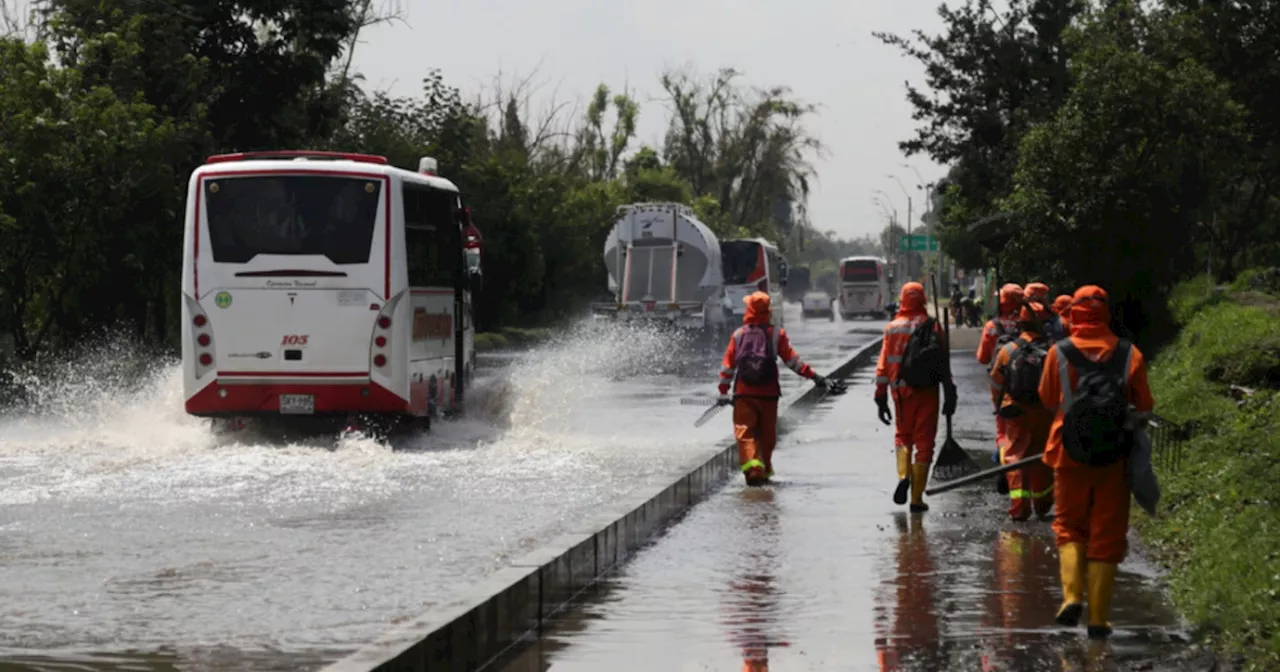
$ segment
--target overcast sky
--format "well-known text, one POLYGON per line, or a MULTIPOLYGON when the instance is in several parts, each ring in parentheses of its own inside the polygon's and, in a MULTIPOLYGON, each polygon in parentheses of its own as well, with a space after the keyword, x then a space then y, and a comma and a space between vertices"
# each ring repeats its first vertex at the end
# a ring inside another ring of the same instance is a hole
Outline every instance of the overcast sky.
POLYGON ((809 206, 814 226, 847 237, 880 232, 886 219, 871 201, 875 189, 886 191, 904 219, 907 201, 901 187, 886 175, 897 174, 912 193, 917 226, 925 200, 915 173, 902 165, 909 162, 929 182, 946 172, 924 156, 906 159, 897 146, 914 128, 903 82, 922 83, 922 67, 872 37, 873 30, 904 34, 916 27, 933 34, 941 24, 935 10, 940 0, 645 0, 464 0, 452 2, 401 0, 405 21, 367 30, 354 58, 369 87, 414 96, 427 69, 439 67, 448 83, 471 95, 491 84, 496 73, 505 73, 508 81, 535 73, 541 86, 535 101, 545 105, 550 99, 584 101, 601 81, 616 91, 628 85, 642 103, 638 140, 660 145, 666 120, 659 96, 658 76, 666 66, 692 65, 705 74, 725 66, 744 71, 744 82, 763 86, 788 85, 799 96, 822 107, 811 128, 830 149, 829 157, 816 163, 818 178, 809 206))

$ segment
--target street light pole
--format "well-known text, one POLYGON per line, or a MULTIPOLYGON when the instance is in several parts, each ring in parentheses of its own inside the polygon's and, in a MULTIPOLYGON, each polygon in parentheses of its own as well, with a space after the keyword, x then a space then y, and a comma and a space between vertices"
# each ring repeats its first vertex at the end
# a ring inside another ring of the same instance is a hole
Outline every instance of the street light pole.
MULTIPOLYGON (((890 222, 891 231, 894 231, 893 227, 897 225, 898 217, 898 212, 895 206, 892 205, 892 198, 882 190, 877 189, 872 192, 883 198, 882 208, 886 202, 893 211, 893 215, 890 222)), ((887 252, 887 254, 892 254, 899 260, 897 264, 899 272, 904 268, 903 260, 909 261, 909 253, 900 250, 900 241, 893 241, 897 247, 893 250, 887 252)), ((906 278, 906 272, 896 274, 906 278)), ((898 238, 895 231, 893 238, 898 238)), ((910 216, 910 211, 908 211, 908 219, 910 216)))
MULTIPOLYGON (((896 181, 899 185, 907 199, 907 224, 906 228, 908 240, 911 241, 912 229, 912 197, 900 179, 895 175, 889 174, 888 177, 896 181)), ((907 277, 914 279, 912 267, 912 256, 909 243, 906 255, 907 265, 907 277)))

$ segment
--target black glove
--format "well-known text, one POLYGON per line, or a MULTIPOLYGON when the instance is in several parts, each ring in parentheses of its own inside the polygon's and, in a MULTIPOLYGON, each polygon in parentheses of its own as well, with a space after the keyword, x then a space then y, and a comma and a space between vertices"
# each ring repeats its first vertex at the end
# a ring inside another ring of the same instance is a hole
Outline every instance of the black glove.
POLYGON ((722 394, 717 398, 716 403, 717 406, 723 406, 732 404, 733 400, 733 396, 726 394, 722 394))
POLYGON ((953 416, 956 410, 957 402, 957 391, 956 387, 952 381, 943 381, 944 402, 942 412, 944 416, 949 417, 953 416))
POLYGON ((829 387, 827 379, 821 375, 815 374, 811 380, 815 386, 825 387, 829 387))
POLYGON ((875 401, 878 407, 878 414, 879 420, 884 424, 889 426, 892 422, 892 416, 890 410, 887 396, 883 397, 876 397, 875 401))

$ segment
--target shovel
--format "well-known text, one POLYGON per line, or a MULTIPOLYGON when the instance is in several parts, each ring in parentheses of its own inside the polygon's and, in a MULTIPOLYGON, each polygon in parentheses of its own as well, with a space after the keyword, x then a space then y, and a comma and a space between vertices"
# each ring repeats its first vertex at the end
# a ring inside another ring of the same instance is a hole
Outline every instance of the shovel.
MULTIPOLYGON (((934 465, 931 478, 936 482, 954 480, 981 471, 981 467, 953 438, 952 417, 946 416, 946 437, 934 465)), ((951 380, 950 359, 949 309, 942 308, 945 339, 947 346, 947 379, 951 380)), ((933 289, 936 311, 939 307, 938 298, 937 279, 934 275, 933 289)))

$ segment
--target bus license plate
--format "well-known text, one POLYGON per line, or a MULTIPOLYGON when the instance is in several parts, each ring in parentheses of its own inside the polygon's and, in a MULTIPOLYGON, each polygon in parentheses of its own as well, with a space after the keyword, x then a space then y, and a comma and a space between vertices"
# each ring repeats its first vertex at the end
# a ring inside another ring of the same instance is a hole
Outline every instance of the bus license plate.
POLYGON ((279 410, 281 414, 298 415, 309 415, 314 414, 314 395, 282 394, 279 398, 279 410))

